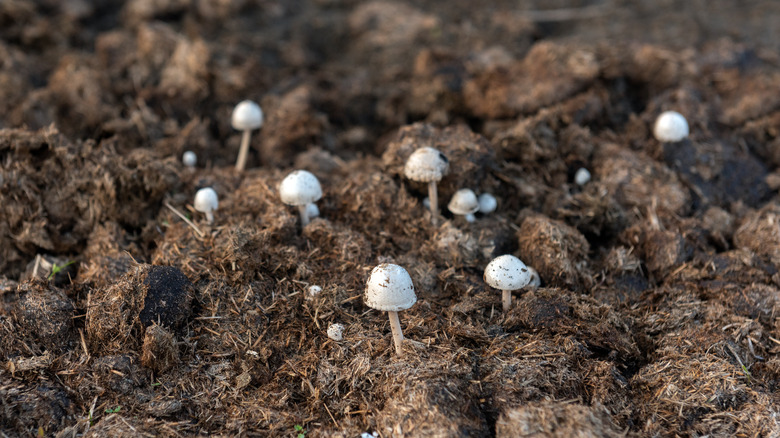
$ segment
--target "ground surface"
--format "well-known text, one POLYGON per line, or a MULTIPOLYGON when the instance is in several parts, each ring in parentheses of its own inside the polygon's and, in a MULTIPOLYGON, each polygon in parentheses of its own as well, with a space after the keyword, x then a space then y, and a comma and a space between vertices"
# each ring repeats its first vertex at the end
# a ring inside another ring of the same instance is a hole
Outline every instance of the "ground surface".
POLYGON ((780 90, 780 3, 743 1, 506 1, 475 9, 476 2, 312 1, 210 0, 54 1, 4 0, 0 10, 0 436, 357 436, 366 431, 382 436, 585 436, 780 436, 780 90), (444 205, 459 187, 496 194, 499 210, 470 224, 450 214, 436 227, 422 205, 426 187, 403 178, 403 162, 415 148, 434 145, 450 158, 450 172, 438 187, 444 205), (371 268, 386 261, 401 264, 412 275, 419 301, 400 316, 406 339, 403 359, 395 356, 387 316, 364 306, 361 293, 371 268), (515 292, 512 311, 502 313, 500 294, 483 283, 482 270, 494 256, 512 252, 540 272, 542 288, 515 292), (302 230, 295 209, 279 203, 277 184, 294 167, 312 171, 322 182, 321 216, 302 230), (232 168, 241 137, 228 123, 233 105, 246 97, 260 102, 267 116, 263 129, 253 137, 248 170, 239 176, 232 168), (684 113, 692 126, 690 140, 661 145, 650 135, 653 118, 668 108, 684 113), (191 206, 196 189, 208 186, 218 191, 221 204, 211 227, 191 206), (331 322, 345 325, 343 341, 329 340, 325 332, 331 322), (184 150, 196 151, 199 162, 194 171, 179 164, 184 150), (592 180, 580 188, 572 179, 581 166, 591 170, 592 180), (197 231, 174 214, 173 208, 193 218, 197 231))

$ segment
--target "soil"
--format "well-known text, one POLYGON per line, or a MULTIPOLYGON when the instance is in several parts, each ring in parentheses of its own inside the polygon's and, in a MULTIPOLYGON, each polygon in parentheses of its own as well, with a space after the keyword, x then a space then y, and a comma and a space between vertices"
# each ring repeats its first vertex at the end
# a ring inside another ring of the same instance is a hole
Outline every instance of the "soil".
POLYGON ((0 11, 0 437, 148 436, 437 437, 780 436, 780 35, 780 4, 772 1, 498 1, 485 8, 469 2, 213 0, 3 0, 0 11), (461 187, 495 195, 499 209, 469 222, 446 211, 436 226, 423 203, 428 187, 403 177, 405 158, 422 145, 436 147, 449 158, 450 172, 437 185, 442 206, 461 187), (395 353, 387 314, 366 308, 361 298, 370 270, 379 263, 396 263, 409 270, 419 301, 399 315, 405 339, 401 356, 395 353), (501 294, 483 283, 483 269, 493 257, 513 253, 539 272, 542 287, 515 291, 511 310, 501 311, 501 294), (277 184, 294 168, 316 174, 323 188, 318 217, 302 229, 296 209, 280 203, 277 184), (245 98, 261 103, 266 124, 254 135, 246 172, 233 170, 242 135, 229 125, 232 107, 245 98), (690 121, 690 138, 664 145, 652 138, 652 122, 663 110, 677 110, 690 121), (210 185, 221 197, 213 225, 191 206, 196 190, 210 185), (343 340, 329 340, 326 329, 335 322, 344 326, 343 340), (186 149, 199 157, 195 169, 180 164, 186 149), (580 167, 593 175, 584 186, 573 181, 580 167))

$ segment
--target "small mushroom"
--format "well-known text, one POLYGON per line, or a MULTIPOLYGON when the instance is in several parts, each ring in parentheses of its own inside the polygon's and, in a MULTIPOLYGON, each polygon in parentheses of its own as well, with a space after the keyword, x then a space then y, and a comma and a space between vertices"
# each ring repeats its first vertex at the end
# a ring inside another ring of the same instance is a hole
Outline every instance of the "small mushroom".
POLYGON ((263 113, 259 105, 252 101, 248 100, 244 100, 237 104, 232 113, 231 122, 233 128, 243 132, 238 156, 235 168, 239 173, 245 169, 251 136, 251 130, 258 129, 263 125, 263 113))
POLYGON ((408 159, 404 169, 404 173, 407 178, 414 181, 428 183, 428 187, 430 204, 430 209, 432 213, 432 223, 436 226, 439 216, 438 203, 437 184, 447 172, 449 167, 449 162, 445 155, 433 148, 429 147, 422 147, 413 152, 408 159))
POLYGON ((218 197, 216 192, 211 187, 199 189, 196 194, 194 202, 194 209, 206 215, 207 223, 212 224, 214 220, 213 212, 218 208, 218 197))
POLYGON ((193 168, 196 166, 197 162, 197 156, 194 151, 190 151, 188 150, 183 153, 182 157, 182 161, 185 166, 189 168, 193 168))
POLYGON ((591 177, 591 173, 585 168, 579 168, 575 173, 574 177, 574 181, 576 185, 582 186, 586 184, 590 181, 591 177))
POLYGON ((387 311, 393 336, 396 352, 399 356, 403 356, 402 347, 403 336, 398 316, 398 312, 409 308, 416 303, 417 299, 414 290, 414 285, 407 271, 401 266, 385 263, 377 266, 373 269, 367 282, 364 298, 364 303, 369 307, 376 310, 387 311))
POLYGON ((665 111, 656 119, 653 130, 654 135, 657 140, 663 142, 678 142, 689 136, 689 126, 687 121, 683 115, 675 111, 665 111))
POLYGON ((318 200, 322 197, 322 190, 318 179, 310 172, 303 170, 296 170, 286 176, 281 183, 279 189, 281 199, 285 204, 298 207, 301 221, 302 228, 309 224, 311 208, 308 206, 318 200))
POLYGON ((478 197, 479 205, 479 212, 483 214, 487 214, 491 213, 495 211, 497 207, 497 202, 496 197, 489 193, 483 193, 478 197))
POLYGON ((531 277, 530 281, 527 286, 527 287, 531 289, 535 289, 541 286, 541 280, 539 275, 537 271, 533 267, 527 266, 528 269, 531 277))
POLYGON ((462 215, 467 222, 474 222, 475 218, 474 214, 480 209, 479 201, 475 193, 469 189, 460 189, 452 197, 448 205, 448 209, 455 215, 462 215))
POLYGON ((532 279, 532 275, 528 267, 519 259, 512 255, 502 255, 492 260, 485 269, 484 274, 484 281, 493 287, 502 291, 502 304, 504 312, 510 311, 512 297, 511 292, 522 288, 529 284, 532 279))
POLYGON ((343 340, 343 332, 345 328, 343 324, 337 323, 330 323, 327 329, 327 333, 328 337, 334 341, 339 341, 343 340))

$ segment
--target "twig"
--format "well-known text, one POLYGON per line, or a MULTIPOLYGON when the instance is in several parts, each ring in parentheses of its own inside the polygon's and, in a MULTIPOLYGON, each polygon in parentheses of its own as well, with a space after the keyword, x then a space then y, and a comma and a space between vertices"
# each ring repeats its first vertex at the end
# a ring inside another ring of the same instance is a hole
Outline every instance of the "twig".
POLYGON ((164 205, 171 210, 186 223, 195 230, 200 237, 204 237, 205 233, 198 228, 195 224, 182 213, 165 200, 164 205))

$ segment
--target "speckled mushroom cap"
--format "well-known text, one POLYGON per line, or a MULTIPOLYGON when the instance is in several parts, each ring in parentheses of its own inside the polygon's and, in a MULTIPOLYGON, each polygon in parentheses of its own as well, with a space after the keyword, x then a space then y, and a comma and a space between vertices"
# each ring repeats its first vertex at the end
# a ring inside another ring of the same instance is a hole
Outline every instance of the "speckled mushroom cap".
POLYGON ((199 190, 196 194, 194 201, 194 208, 198 211, 204 213, 216 210, 218 207, 218 197, 216 192, 212 188, 208 187, 199 190))
POLYGON ((435 149, 430 147, 422 147, 413 152, 408 159, 404 169, 404 173, 407 178, 414 181, 423 182, 440 181, 447 172, 449 167, 448 159, 442 153, 435 149))
POLYGON ((687 121, 684 116, 677 112, 673 111, 666 111, 659 115, 654 125, 653 132, 656 139, 662 142, 677 142, 682 140, 689 135, 689 126, 687 121))
POLYGON ((469 189, 459 189, 453 196, 448 204, 448 208, 453 214, 462 215, 472 214, 478 211, 480 207, 479 201, 475 193, 469 189))
POLYGON ((398 265, 385 263, 377 266, 373 269, 367 282, 366 289, 364 295, 364 302, 367 306, 380 311, 397 311, 406 310, 416 303, 417 299, 414 291, 414 287, 411 278, 406 270, 398 265))
POLYGON ((322 190, 318 179, 310 172, 303 170, 296 170, 286 176, 280 184, 279 191, 281 199, 285 204, 295 206, 308 204, 319 200, 322 196, 322 190))
POLYGON ((484 274, 484 279, 490 286, 500 290, 515 290, 520 289, 528 285, 532 278, 531 273, 526 265, 519 259, 512 255, 502 255, 492 260, 485 269, 484 274))
POLYGON ((261 127, 263 123, 263 112, 257 103, 249 100, 245 100, 237 104, 232 113, 231 124, 233 128, 240 131, 257 129, 261 127))

